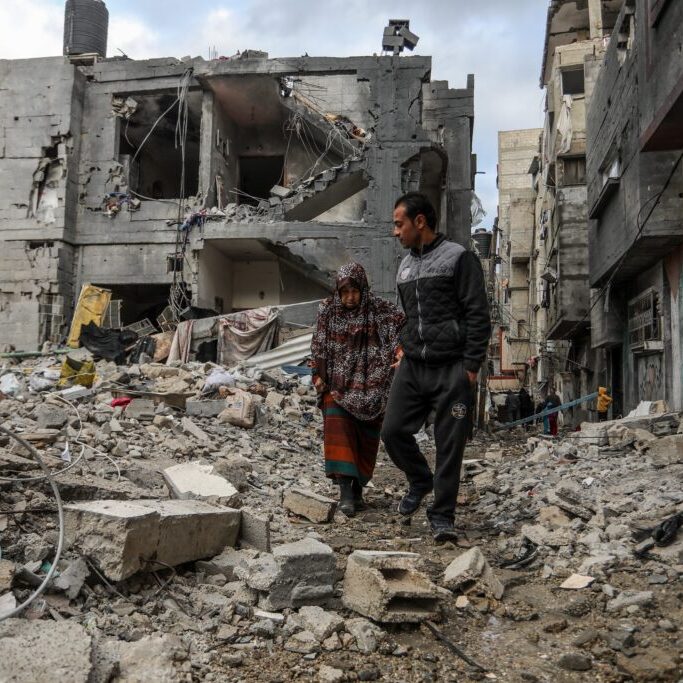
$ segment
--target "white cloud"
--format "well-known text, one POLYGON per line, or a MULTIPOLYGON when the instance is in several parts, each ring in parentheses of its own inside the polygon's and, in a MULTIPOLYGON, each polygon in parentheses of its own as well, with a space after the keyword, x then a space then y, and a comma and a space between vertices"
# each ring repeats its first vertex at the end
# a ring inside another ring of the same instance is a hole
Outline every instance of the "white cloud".
POLYGON ((169 50, 162 45, 161 36, 141 20, 129 15, 115 16, 110 13, 108 44, 108 56, 119 56, 121 51, 133 59, 145 59, 179 55, 169 54, 169 50))
POLYGON ((1 0, 0 5, 0 59, 11 59, 62 55, 63 22, 64 18, 63 3, 47 3, 43 0, 1 0))

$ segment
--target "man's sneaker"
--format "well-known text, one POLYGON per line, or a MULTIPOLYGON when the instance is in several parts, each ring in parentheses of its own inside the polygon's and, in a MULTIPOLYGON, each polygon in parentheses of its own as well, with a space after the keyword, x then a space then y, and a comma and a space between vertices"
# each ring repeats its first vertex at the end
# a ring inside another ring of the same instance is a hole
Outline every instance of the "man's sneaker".
POLYGON ((445 520, 434 520, 430 522, 434 541, 437 543, 444 543, 450 541, 454 542, 457 541, 457 534, 455 529, 453 523, 445 520))
POLYGON ((398 507, 398 511, 401 515, 410 516, 414 514, 419 508, 422 501, 430 491, 417 491, 410 489, 403 497, 399 503, 398 507))

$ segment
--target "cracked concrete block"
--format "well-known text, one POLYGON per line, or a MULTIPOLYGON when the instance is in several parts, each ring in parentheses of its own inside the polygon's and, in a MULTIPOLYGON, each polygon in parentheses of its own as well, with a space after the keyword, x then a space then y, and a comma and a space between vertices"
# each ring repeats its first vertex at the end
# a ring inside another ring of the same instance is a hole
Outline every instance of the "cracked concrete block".
POLYGON ((234 509, 218 507, 202 501, 169 500, 157 501, 142 500, 132 502, 110 500, 76 504, 65 506, 67 543, 83 555, 91 557, 106 576, 113 581, 120 581, 140 571, 179 564, 213 556, 236 541, 240 512, 234 509))
POLYGON ((361 653, 370 654, 375 652, 381 642, 386 637, 386 633, 376 625, 364 618, 354 618, 346 621, 345 627, 349 634, 354 637, 356 646, 361 653))
POLYGON ((120 581, 143 569, 146 563, 145 558, 152 558, 156 551, 159 535, 159 512, 134 502, 112 500, 79 503, 65 506, 65 535, 69 546, 86 556, 91 557, 110 580, 120 581))
POLYGON ((34 683, 38 681, 69 681, 69 683, 87 683, 92 669, 91 658, 92 640, 85 628, 73 620, 65 620, 57 623, 49 620, 8 619, 0 623, 0 681, 15 683, 34 683))
POLYGON ((306 538, 300 541, 276 547, 271 555, 265 554, 242 566, 236 568, 235 573, 246 582, 249 587, 261 592, 260 608, 267 610, 276 610, 322 604, 333 596, 335 577, 335 555, 330 547, 312 538, 306 538))
POLYGON ((308 490, 304 490, 296 488, 291 488, 284 494, 283 504, 284 508, 293 513, 305 518, 314 523, 326 523, 332 521, 337 506, 337 502, 308 490))
POLYGON ((444 572, 444 584, 447 588, 465 593, 478 593, 498 600, 503 596, 504 586, 497 578, 480 549, 475 547, 462 554, 451 562, 444 572))
POLYGON ((159 536, 156 554, 156 558, 161 563, 172 566, 200 559, 213 557, 228 547, 234 547, 238 536, 241 514, 237 509, 217 506, 200 500, 167 500, 143 502, 141 504, 159 513, 159 536))
POLYGON ((238 507, 240 503, 239 493, 233 485, 220 475, 216 474, 213 466, 194 461, 173 466, 165 469, 163 475, 172 497, 183 500, 194 499, 207 499, 214 500, 230 507, 238 507))
POLYGON ((343 583, 343 602, 346 607, 378 622, 416 622, 436 618, 439 613, 440 602, 448 593, 431 582, 419 567, 419 554, 402 552, 356 550, 349 556, 343 583))

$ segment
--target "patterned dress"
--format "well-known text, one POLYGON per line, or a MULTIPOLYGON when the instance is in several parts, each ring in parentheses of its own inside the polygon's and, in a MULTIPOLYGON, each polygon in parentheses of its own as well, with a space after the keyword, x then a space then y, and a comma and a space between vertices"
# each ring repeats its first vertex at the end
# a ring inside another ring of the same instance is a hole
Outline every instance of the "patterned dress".
POLYGON ((399 332, 405 320, 403 313, 394 305, 370 293, 366 274, 361 265, 354 263, 342 267, 338 272, 335 294, 321 304, 312 345, 313 369, 327 385, 327 390, 321 398, 324 421, 324 445, 326 473, 328 477, 347 476, 355 477, 363 486, 372 478, 379 444, 380 429, 393 374, 391 367, 399 342, 399 332), (341 303, 340 288, 350 284, 361 291, 361 302, 355 309, 349 310, 341 303))

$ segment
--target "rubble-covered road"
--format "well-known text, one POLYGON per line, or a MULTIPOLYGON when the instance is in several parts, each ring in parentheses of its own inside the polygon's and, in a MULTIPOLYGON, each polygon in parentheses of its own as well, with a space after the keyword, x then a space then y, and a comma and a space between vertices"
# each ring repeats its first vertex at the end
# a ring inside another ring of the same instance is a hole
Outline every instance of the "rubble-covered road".
MULTIPOLYGON (((394 512, 404 487, 401 475, 381 453, 373 484, 367 490, 368 509, 350 520, 335 510, 336 490, 323 474, 321 420, 308 379, 275 371, 248 376, 232 373, 237 385, 202 393, 212 365, 118 367, 98 362, 95 388, 62 399, 54 386, 39 394, 28 390, 30 377, 56 363, 52 357, 9 367, 16 380, 0 404, 0 425, 38 448, 54 475, 64 502, 66 545, 49 587, 18 616, 0 622, 0 681, 287 681, 296 679, 322 681, 679 681, 683 675, 683 529, 683 436, 678 414, 666 413, 591 426, 553 442, 520 430, 477 438, 468 446, 456 524, 463 534, 458 544, 434 545, 422 510, 407 524, 394 512)), ((0 435, 0 616, 30 597, 51 569, 59 538, 56 500, 28 450, 9 436, 0 435)), ((424 432, 419 436, 428 453, 432 442, 424 432)))

